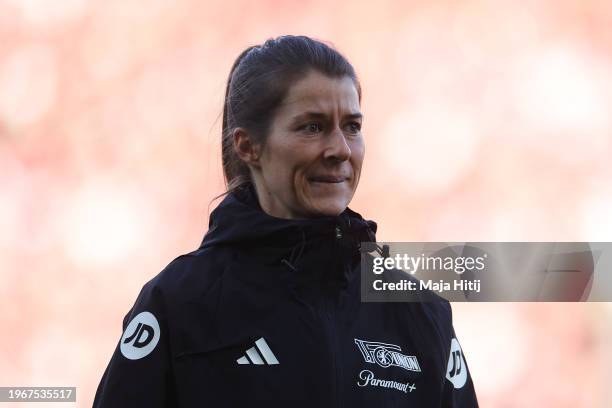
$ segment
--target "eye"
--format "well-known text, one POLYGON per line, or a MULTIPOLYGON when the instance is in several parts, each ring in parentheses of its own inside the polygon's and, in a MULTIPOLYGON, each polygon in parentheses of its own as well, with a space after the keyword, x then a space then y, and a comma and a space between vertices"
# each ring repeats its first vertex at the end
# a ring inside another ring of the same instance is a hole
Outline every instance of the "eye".
POLYGON ((302 126, 302 129, 306 130, 307 133, 316 133, 320 131, 322 131, 322 127, 319 123, 315 122, 312 122, 302 126))
POLYGON ((349 127, 351 133, 355 134, 360 132, 361 130, 361 124, 358 122, 351 122, 346 125, 349 127))

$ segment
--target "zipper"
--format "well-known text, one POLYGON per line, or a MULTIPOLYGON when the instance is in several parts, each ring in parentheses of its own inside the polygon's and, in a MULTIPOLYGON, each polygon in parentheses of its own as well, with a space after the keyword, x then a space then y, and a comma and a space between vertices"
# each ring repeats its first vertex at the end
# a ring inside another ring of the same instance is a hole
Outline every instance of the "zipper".
MULTIPOLYGON (((333 384, 335 407, 342 407, 341 398, 341 391, 342 393, 341 384, 340 366, 338 363, 338 359, 339 351, 338 353, 336 326, 335 306, 333 297, 335 290, 332 285, 332 290, 328 293, 325 294, 324 303, 328 320, 330 327, 331 348, 333 355, 332 362, 334 379, 333 384)), ((337 250, 341 250, 339 243, 343 236, 342 230, 340 226, 336 224, 335 231, 335 244, 337 250)))
POLYGON ((334 319, 333 307, 330 295, 326 289, 323 298, 323 306, 330 345, 330 349, 332 368, 331 374, 332 376, 332 406, 336 407, 340 407, 339 400, 339 388, 338 369, 336 337, 336 327, 334 319))

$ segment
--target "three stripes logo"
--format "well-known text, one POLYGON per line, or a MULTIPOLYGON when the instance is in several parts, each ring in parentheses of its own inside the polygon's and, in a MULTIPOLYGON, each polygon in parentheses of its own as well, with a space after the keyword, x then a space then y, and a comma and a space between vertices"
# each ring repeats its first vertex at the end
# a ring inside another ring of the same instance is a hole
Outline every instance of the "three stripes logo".
POLYGON ((279 362, 274 354, 263 337, 255 341, 255 346, 251 347, 246 351, 246 355, 241 357, 236 360, 239 365, 249 364, 262 365, 266 364, 269 365, 275 365, 279 364, 279 362))

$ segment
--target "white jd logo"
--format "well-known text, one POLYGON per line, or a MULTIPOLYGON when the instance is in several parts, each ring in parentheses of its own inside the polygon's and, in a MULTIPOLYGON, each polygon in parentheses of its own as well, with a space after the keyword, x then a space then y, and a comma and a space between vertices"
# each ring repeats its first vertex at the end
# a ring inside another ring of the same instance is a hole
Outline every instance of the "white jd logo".
POLYGON ((158 321, 152 313, 144 311, 140 313, 132 319, 126 328, 120 342, 120 349, 123 356, 131 360, 136 360, 144 357, 153 351, 159 341, 160 335, 160 329, 158 321))
POLYGON ((355 343, 356 343, 363 356, 365 361, 369 363, 376 363, 380 366, 386 368, 392 366, 398 366, 410 371, 420 372, 421 370, 416 356, 410 356, 400 353, 401 347, 396 345, 377 342, 371 342, 355 339, 355 343))
POLYGON ((467 380, 467 369, 460 345, 456 338, 451 339, 451 347, 449 359, 447 367, 447 371, 446 378, 453 383, 454 388, 462 388, 465 384, 467 380))
POLYGON ((130 343, 134 339, 132 346, 138 348, 144 347, 148 344, 153 340, 154 333, 154 329, 150 326, 139 322, 137 326, 132 335, 124 340, 124 343, 130 343), (142 340, 142 335, 146 335, 146 339, 142 340))

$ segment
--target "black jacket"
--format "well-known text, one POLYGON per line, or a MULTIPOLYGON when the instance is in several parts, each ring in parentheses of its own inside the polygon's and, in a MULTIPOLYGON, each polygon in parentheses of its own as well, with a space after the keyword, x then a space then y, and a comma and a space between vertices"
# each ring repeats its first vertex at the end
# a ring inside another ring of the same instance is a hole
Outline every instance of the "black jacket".
POLYGON ((450 304, 445 301, 417 303, 362 303, 360 299, 360 241, 375 241, 376 223, 347 208, 341 215, 313 219, 289 220, 268 216, 259 205, 253 187, 249 186, 234 193, 229 194, 211 214, 209 228, 199 249, 178 257, 143 287, 134 305, 123 320, 123 334, 103 375, 95 396, 94 407, 307 407, 478 407, 470 374, 452 326, 450 304))

